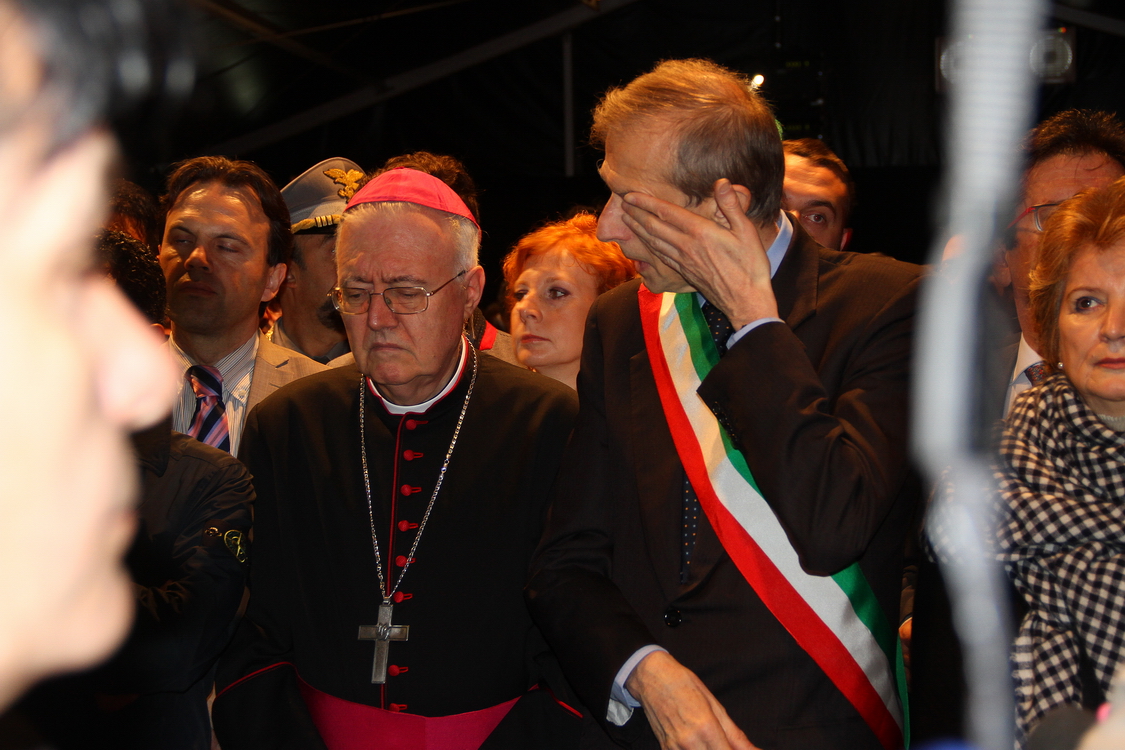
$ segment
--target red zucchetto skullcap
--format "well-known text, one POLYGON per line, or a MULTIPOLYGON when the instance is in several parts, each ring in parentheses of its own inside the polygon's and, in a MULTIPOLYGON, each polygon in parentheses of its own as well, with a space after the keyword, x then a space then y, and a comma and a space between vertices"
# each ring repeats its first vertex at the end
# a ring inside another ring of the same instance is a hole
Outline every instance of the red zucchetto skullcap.
POLYGON ((443 181, 424 172, 404 167, 390 170, 380 175, 366 184, 348 201, 345 211, 363 203, 394 202, 407 202, 431 208, 467 218, 479 228, 476 219, 461 198, 443 181))

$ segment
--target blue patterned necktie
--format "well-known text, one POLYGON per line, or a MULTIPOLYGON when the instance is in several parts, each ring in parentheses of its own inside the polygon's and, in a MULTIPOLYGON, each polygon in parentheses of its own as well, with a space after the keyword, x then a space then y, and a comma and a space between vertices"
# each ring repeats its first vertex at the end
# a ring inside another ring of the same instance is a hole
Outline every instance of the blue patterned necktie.
POLYGON ((1039 385, 1044 381, 1048 374, 1046 364, 1041 361, 1027 367, 1024 371, 1033 387, 1039 385))
MULTIPOLYGON (((681 583, 686 583, 691 559, 697 535, 699 517, 701 513, 700 502, 685 472, 683 479, 681 583)), ((726 343, 733 331, 733 327, 726 315, 717 307, 705 301, 701 309, 721 358, 727 351, 726 343)))
POLYGON ((727 341, 735 330, 724 312, 709 302, 704 302, 701 308, 711 334, 721 358, 727 350, 727 341))

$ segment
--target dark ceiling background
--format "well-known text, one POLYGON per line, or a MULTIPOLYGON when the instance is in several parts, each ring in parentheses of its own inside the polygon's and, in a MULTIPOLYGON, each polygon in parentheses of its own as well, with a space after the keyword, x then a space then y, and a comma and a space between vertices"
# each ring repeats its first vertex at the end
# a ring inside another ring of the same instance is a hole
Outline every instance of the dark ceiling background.
MULTIPOLYGON (((935 90, 935 43, 944 34, 946 3, 942 0, 691 0, 602 0, 596 9, 574 0, 437 0, 334 1, 284 0, 191 0, 202 62, 193 102, 173 119, 157 113, 120 126, 131 177, 158 194, 169 164, 199 154, 220 154, 257 161, 281 186, 322 158, 345 155, 370 170, 391 156, 421 148, 462 158, 481 190, 482 256, 494 293, 501 258, 521 234, 579 204, 598 208, 606 196, 594 170, 599 154, 585 143, 592 106, 606 88, 626 82, 663 58, 701 56, 765 79, 762 91, 775 107, 787 137, 822 136, 852 169, 859 195, 853 250, 882 252, 914 262, 924 260, 931 237, 932 204, 940 175, 944 94, 935 90)), ((1075 82, 1041 87, 1040 116, 1077 105, 1125 113, 1125 11, 1118 2, 1096 1, 1054 6, 1053 24, 1075 28, 1078 68, 1075 82)))

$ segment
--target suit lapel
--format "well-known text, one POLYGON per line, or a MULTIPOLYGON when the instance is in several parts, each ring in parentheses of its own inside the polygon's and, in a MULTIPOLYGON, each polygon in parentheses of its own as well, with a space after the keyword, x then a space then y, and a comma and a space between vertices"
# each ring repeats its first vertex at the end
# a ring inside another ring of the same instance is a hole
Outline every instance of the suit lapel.
POLYGON ((674 599, 679 592, 680 550, 680 535, 682 508, 680 493, 683 472, 664 414, 647 353, 642 342, 640 349, 630 360, 630 373, 632 440, 643 534, 654 571, 666 598, 674 599))
POLYGON ((284 372, 284 368, 290 360, 290 351, 273 343, 260 334, 259 341, 247 404, 247 412, 280 387, 288 382, 284 372))
POLYGON ((815 314, 818 300, 819 258, 818 247, 796 220, 793 224, 793 236, 772 283, 780 317, 793 331, 809 317, 815 314))

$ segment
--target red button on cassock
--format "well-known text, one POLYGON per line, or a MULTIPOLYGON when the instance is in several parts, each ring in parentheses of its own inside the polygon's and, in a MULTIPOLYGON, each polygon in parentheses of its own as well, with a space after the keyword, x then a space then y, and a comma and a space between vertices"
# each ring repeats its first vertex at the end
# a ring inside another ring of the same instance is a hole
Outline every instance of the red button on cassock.
POLYGON ((413 595, 410 593, 404 593, 400 591, 393 594, 393 601, 396 603, 400 603, 403 601, 412 599, 413 595))
POLYGON ((391 703, 389 706, 389 710, 393 712, 403 712, 408 708, 407 704, 403 704, 391 703))
POLYGON ((398 530, 402 532, 406 532, 412 529, 418 528, 418 524, 409 522, 405 520, 400 520, 397 525, 398 530))
POLYGON ((416 420, 412 419, 407 419, 404 424, 405 428, 409 430, 413 430, 416 428, 417 424, 416 420))
POLYGON ((411 461, 415 459, 423 458, 423 453, 411 450, 406 450, 403 454, 404 459, 407 461, 411 461))
POLYGON ((400 555, 396 557, 395 562, 398 567, 403 567, 409 563, 413 563, 415 559, 413 558, 408 558, 404 555, 400 555))
POLYGON ((409 667, 394 665, 390 665, 387 670, 388 674, 393 677, 405 673, 409 671, 409 667))
POLYGON ((418 493, 422 491, 421 487, 406 485, 408 484, 403 484, 400 489, 401 494, 405 496, 409 496, 412 494, 418 493))

